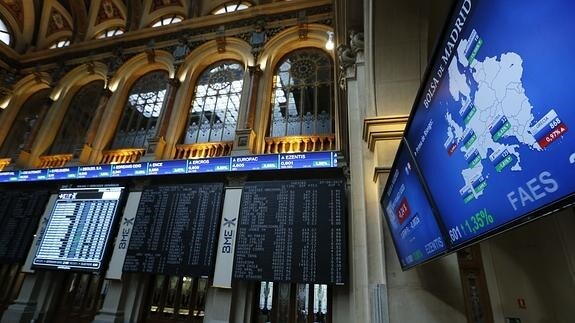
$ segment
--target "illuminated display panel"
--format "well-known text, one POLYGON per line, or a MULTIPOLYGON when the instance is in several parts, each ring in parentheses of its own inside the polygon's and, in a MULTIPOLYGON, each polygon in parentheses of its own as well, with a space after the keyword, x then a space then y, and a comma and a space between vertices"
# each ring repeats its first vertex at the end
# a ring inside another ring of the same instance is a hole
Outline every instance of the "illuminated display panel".
POLYGON ((571 14, 575 9, 575 3, 556 0, 542 2, 526 1, 488 1, 466 0, 457 3, 434 56, 414 108, 406 134, 407 141, 418 165, 447 231, 452 248, 456 248, 485 237, 532 217, 571 203, 575 189, 575 136, 570 128, 575 125, 575 110, 572 106, 573 89, 569 81, 573 74, 572 54, 575 50, 575 44, 564 37, 575 30, 575 22, 571 14), (534 24, 528 17, 536 17, 540 23, 534 24))
POLYGON ((120 177, 170 175, 221 172, 237 172, 267 170, 296 169, 323 168, 338 168, 338 153, 333 151, 321 152, 293 153, 221 157, 179 160, 156 161, 120 164, 107 164, 84 166, 75 166, 45 169, 30 169, 6 171, 0 172, 0 183, 85 179, 120 177))
POLYGON ((265 182, 247 182, 243 188, 237 227, 237 239, 234 260, 233 279, 241 280, 331 284, 344 285, 347 279, 346 198, 344 180, 336 178, 265 182))
POLYGON ((426 195, 425 190, 421 182, 415 165, 405 144, 401 144, 385 190, 381 200, 382 207, 387 221, 402 268, 406 269, 422 263, 447 252, 447 243, 443 237, 430 202, 426 195))
POLYGON ((60 190, 34 258, 32 268, 40 268, 100 272, 103 268, 111 232, 114 225, 123 191, 123 187, 105 187, 91 188, 68 188, 60 190))
POLYGON ((215 249, 217 245, 218 229, 224 194, 224 183, 195 183, 189 184, 147 186, 142 193, 135 219, 134 226, 122 272, 150 273, 197 277, 206 277, 212 275, 215 262, 215 249))

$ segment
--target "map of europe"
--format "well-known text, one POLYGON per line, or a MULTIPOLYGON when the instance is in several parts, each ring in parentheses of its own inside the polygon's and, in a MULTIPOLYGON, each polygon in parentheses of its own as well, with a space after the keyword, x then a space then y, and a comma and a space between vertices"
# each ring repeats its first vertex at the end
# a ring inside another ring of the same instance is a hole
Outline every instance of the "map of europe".
POLYGON ((552 108, 541 121, 530 127, 534 120, 533 109, 522 83, 523 67, 523 59, 519 54, 512 52, 503 53, 498 57, 487 57, 482 61, 475 58, 483 42, 476 30, 473 30, 468 39, 462 39, 457 49, 457 53, 448 68, 449 93, 453 99, 461 105, 459 113, 465 124, 458 124, 449 111, 444 115, 448 125, 445 147, 451 155, 457 148, 464 155, 469 167, 460 171, 465 183, 460 192, 466 203, 481 196, 487 184, 483 163, 487 158, 493 164, 498 173, 508 168, 512 171, 522 171, 521 158, 518 148, 524 144, 533 150, 539 151, 543 149, 546 142, 539 142, 536 137, 541 124, 546 124, 554 117, 558 117, 552 108))

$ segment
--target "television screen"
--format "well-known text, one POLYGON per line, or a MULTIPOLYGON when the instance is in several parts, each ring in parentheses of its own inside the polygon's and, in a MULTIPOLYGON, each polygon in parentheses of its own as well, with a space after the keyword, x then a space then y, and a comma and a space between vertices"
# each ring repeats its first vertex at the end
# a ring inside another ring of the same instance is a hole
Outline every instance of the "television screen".
POLYGON ((572 106, 574 96, 571 82, 575 69, 575 65, 571 62, 575 44, 568 36, 575 32, 575 20, 571 17, 575 9, 575 2, 555 0, 541 2, 516 0, 500 1, 463 0, 458 2, 428 69, 428 76, 420 91, 406 134, 407 140, 454 247, 482 238, 504 227, 508 227, 551 209, 568 204, 575 191, 575 133, 569 128, 575 126, 575 110, 572 106))
POLYGON ((233 279, 240 280, 307 283, 343 285, 347 282, 346 209, 346 197, 344 180, 337 178, 282 181, 247 182, 243 189, 238 219, 233 275, 233 279))
POLYGON ((66 188, 60 189, 57 199, 52 210, 32 264, 32 268, 43 268, 98 272, 102 271, 111 232, 114 225, 124 187, 90 187, 88 188, 66 188))
POLYGON ((381 201, 387 223, 390 230, 402 269, 406 269, 422 263, 446 252, 448 246, 442 235, 431 204, 421 182, 414 162, 406 145, 402 143, 400 147, 383 195, 381 201))
POLYGON ((3 191, 0 197, 0 264, 23 263, 26 257, 40 218, 45 209, 50 195, 48 191, 21 191, 14 190, 10 191, 3 191))
POLYGON ((173 185, 152 185, 145 188, 140 199, 128 248, 122 272, 163 274, 173 276, 189 276, 193 277, 212 276, 217 244, 219 226, 225 192, 223 183, 201 183, 183 184, 173 185))

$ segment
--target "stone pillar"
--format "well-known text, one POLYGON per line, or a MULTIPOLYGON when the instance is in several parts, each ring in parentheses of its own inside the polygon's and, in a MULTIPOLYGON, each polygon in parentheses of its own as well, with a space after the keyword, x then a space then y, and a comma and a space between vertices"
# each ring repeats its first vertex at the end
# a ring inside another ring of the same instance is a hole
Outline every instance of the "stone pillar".
POLYGON ((230 187, 226 188, 222 213, 222 224, 220 228, 220 234, 216 257, 213 283, 216 285, 209 288, 206 299, 205 316, 204 323, 219 323, 230 322, 232 317, 233 299, 234 294, 231 287, 232 277, 233 260, 235 249, 235 241, 237 229, 234 225, 226 225, 224 219, 238 218, 240 206, 241 192, 241 188, 245 181, 245 177, 242 176, 238 177, 229 177, 230 187), (231 253, 223 249, 223 242, 227 241, 224 234, 231 234, 231 253))
POLYGON ((255 133, 253 129, 257 107, 258 92, 262 71, 259 65, 249 66, 246 75, 243 88, 237 127, 236 132, 236 136, 233 149, 233 154, 244 154, 249 153, 253 150, 253 146, 255 141, 255 133))
MULTIPOLYGON (((349 308, 334 307, 334 323, 349 321, 370 323, 369 281, 367 231, 367 216, 364 180, 364 143, 362 137, 362 127, 365 116, 365 71, 363 51, 355 51, 346 46, 339 46, 338 52, 343 74, 342 84, 347 90, 347 99, 349 138, 349 146, 350 194, 348 198, 349 204, 349 254, 350 272, 349 285, 351 298, 348 302, 349 308), (345 311, 349 311, 349 318, 344 315, 345 311), (341 310, 342 314, 338 314, 341 310)), ((334 303, 341 303, 339 299, 334 299, 334 303)))
POLYGON ((166 93, 166 97, 164 101, 162 111, 160 117, 156 126, 157 129, 156 134, 154 139, 149 141, 148 153, 152 153, 153 151, 155 159, 160 159, 163 154, 165 147, 166 143, 165 138, 166 134, 174 107, 175 98, 180 85, 179 79, 172 78, 174 79, 169 79, 166 93))
POLYGON ((103 306, 98 312, 93 321, 95 323, 108 323, 137 322, 140 320, 141 307, 144 303, 144 299, 146 294, 146 287, 145 276, 140 274, 125 274, 121 280, 106 280, 104 284, 108 284, 103 306))
POLYGON ((102 119, 103 115, 112 93, 109 89, 105 89, 95 113, 87 132, 84 146, 82 150, 79 155, 80 162, 84 163, 88 162, 92 150, 92 146, 102 119))
POLYGON ((118 323, 124 321, 124 316, 122 295, 123 287, 122 281, 112 280, 108 280, 103 283, 107 285, 107 290, 103 305, 95 317, 93 322, 104 323, 111 323, 109 322, 118 323))
POLYGON ((66 274, 47 271, 28 275, 25 278, 18 297, 13 304, 9 306, 2 316, 1 323, 30 322, 41 320, 50 315, 54 308, 54 303, 56 299, 55 295, 61 291, 62 281, 66 274))
POLYGON ((24 280, 18 297, 13 304, 8 307, 2 316, 1 323, 24 322, 29 322, 33 319, 37 304, 38 304, 39 295, 41 294, 43 273, 32 275, 27 275, 24 280))
POLYGON ((248 323, 253 321, 252 318, 253 309, 252 308, 254 293, 254 282, 236 281, 233 288, 233 302, 231 322, 242 323, 248 323))

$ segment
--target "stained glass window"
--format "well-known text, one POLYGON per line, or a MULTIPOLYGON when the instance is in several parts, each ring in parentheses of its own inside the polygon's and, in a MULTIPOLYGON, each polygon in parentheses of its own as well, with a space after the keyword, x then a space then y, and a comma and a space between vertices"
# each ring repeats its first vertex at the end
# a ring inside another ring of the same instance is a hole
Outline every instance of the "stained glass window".
POLYGON ((147 148, 148 144, 148 140, 153 138, 156 133, 156 125, 163 107, 168 83, 168 74, 164 71, 155 71, 142 76, 133 86, 129 93, 122 117, 115 137, 112 144, 112 149, 127 148, 147 148))
POLYGON ((11 41, 11 34, 7 27, 7 26, 4 21, 0 18, 0 41, 6 44, 6 45, 10 45, 11 41))
POLYGON ((300 135, 329 134, 333 133, 334 124, 333 81, 332 64, 331 59, 323 50, 309 48, 295 51, 289 54, 279 62, 274 73, 271 106, 270 128, 269 132, 271 137, 278 137, 300 135))
POLYGON ((243 82, 244 70, 241 64, 234 61, 224 61, 211 66, 205 70, 199 78, 197 82, 189 114, 185 136, 183 142, 187 144, 202 142, 210 142, 231 141, 234 139, 243 82))
POLYGON ((98 34, 96 37, 97 39, 108 38, 109 38, 120 35, 124 33, 124 31, 122 28, 118 27, 113 27, 115 28, 110 28, 106 29, 98 34))
POLYGON ((52 49, 57 48, 61 48, 66 47, 70 45, 70 40, 68 39, 63 39, 58 41, 57 41, 52 44, 49 48, 52 49))
POLYGON ((176 15, 167 15, 169 16, 164 16, 152 24, 152 27, 159 27, 177 23, 182 21, 184 19, 180 16, 176 15))
POLYGON ((6 138, 0 150, 0 157, 5 158, 10 157, 14 159, 18 157, 19 152, 23 149, 25 144, 35 127, 39 126, 37 122, 42 113, 42 109, 47 108, 48 100, 49 90, 45 89, 34 94, 24 103, 12 125, 11 129, 6 138))
POLYGON ((233 12, 238 11, 244 10, 250 7, 251 3, 243 1, 232 1, 234 2, 229 2, 217 8, 212 11, 212 14, 217 15, 233 12))
POLYGON ((77 149, 81 149, 84 142, 85 137, 104 90, 104 81, 99 80, 88 83, 77 91, 72 99, 55 140, 50 150, 50 155, 72 153, 77 149))

